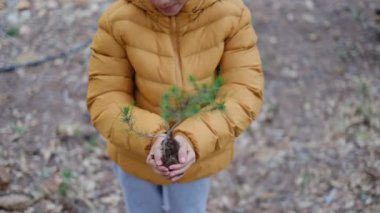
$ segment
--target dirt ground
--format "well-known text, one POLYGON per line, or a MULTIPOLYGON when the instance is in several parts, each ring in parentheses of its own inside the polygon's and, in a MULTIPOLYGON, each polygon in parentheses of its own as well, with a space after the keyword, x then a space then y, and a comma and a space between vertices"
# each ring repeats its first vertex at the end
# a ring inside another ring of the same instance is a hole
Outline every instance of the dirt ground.
MULTIPOLYGON (((235 159, 229 168, 213 177, 207 212, 245 213, 258 212, 278 213, 285 212, 320 213, 337 212, 380 212, 380 0, 329 0, 247 0, 246 4, 251 8, 254 26, 259 38, 259 43, 266 79, 265 104, 259 117, 236 142, 235 159)), ((111 2, 104 0, 50 0, 46 1, 0 0, 0 67, 27 62, 66 51, 65 56, 33 67, 19 68, 14 72, 0 72, 0 212, 7 212, 2 204, 6 198, 21 201, 12 208, 17 212, 123 212, 121 192, 111 170, 111 162, 105 153, 105 144, 90 125, 85 103, 89 47, 71 52, 67 51, 87 42, 94 32, 99 14, 111 2)))

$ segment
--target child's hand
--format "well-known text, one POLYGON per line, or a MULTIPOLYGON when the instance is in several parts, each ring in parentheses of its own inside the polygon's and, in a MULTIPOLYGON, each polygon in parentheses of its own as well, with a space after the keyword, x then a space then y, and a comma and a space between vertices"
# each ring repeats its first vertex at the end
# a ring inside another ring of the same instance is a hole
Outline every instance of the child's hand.
POLYGON ((183 136, 179 135, 177 135, 176 137, 175 135, 175 140, 179 143, 180 147, 179 149, 178 158, 180 163, 172 165, 168 168, 170 169, 169 177, 172 182, 174 182, 178 180, 184 176, 184 174, 190 167, 195 161, 195 153, 193 148, 191 144, 188 140, 188 139, 183 136))
POLYGON ((162 155, 161 146, 162 141, 165 139, 166 135, 167 134, 160 134, 156 139, 152 146, 147 158, 146 162, 151 166, 154 172, 166 178, 169 178, 169 171, 163 164, 161 160, 162 155))

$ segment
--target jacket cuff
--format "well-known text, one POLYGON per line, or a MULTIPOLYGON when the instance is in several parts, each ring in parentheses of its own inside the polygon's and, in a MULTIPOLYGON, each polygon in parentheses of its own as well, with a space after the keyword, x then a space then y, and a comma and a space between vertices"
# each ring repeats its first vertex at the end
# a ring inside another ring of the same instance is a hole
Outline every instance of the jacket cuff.
POLYGON ((175 130, 173 133, 174 138, 176 135, 180 135, 187 139, 190 143, 190 144, 192 147, 194 151, 196 156, 196 160, 200 159, 199 158, 199 153, 200 155, 199 148, 199 147, 195 139, 190 136, 192 135, 185 133, 187 132, 184 132, 180 130, 175 130))

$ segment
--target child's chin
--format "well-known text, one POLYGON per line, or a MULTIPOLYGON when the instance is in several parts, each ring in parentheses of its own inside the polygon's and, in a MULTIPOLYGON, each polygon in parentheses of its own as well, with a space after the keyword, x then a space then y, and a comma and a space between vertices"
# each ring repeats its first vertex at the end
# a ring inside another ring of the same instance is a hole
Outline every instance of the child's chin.
POLYGON ((176 8, 171 9, 173 10, 159 10, 163 15, 168 16, 174 16, 178 14, 179 12, 180 11, 176 8))

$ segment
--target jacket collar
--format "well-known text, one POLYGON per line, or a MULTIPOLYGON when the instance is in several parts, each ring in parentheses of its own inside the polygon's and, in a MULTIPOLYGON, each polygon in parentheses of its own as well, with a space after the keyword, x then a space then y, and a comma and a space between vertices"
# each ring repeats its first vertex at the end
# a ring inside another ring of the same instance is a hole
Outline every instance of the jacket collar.
MULTIPOLYGON (((176 16, 178 23, 179 31, 184 31, 187 25, 198 17, 202 11, 213 4, 220 0, 187 0, 184 6, 181 10, 176 16)), ((170 17, 168 17, 159 12, 152 3, 148 0, 124 0, 131 3, 145 12, 152 20, 153 27, 156 29, 160 29, 164 31, 169 32, 171 27, 170 22, 170 17)))
MULTIPOLYGON (((190 14, 197 14, 214 3, 219 0, 187 0, 187 1, 184 6, 181 10, 179 14, 176 16, 183 14, 183 13, 190 14)), ((165 16, 159 12, 150 1, 151 0, 126 0, 126 1, 130 2, 141 9, 149 13, 154 14, 160 16, 165 16)))

